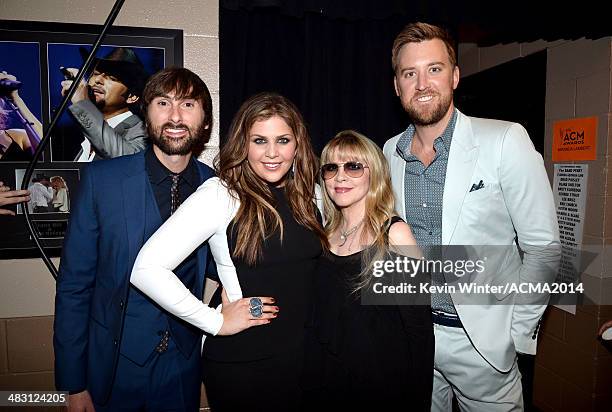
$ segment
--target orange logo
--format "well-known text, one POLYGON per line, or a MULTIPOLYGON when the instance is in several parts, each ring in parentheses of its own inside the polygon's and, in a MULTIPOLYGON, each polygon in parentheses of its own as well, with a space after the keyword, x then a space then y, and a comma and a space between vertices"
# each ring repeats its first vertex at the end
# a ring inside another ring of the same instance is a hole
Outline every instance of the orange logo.
POLYGON ((552 161, 571 161, 596 160, 597 123, 598 117, 588 117, 586 118, 578 118, 558 121, 553 124, 553 134, 552 161))

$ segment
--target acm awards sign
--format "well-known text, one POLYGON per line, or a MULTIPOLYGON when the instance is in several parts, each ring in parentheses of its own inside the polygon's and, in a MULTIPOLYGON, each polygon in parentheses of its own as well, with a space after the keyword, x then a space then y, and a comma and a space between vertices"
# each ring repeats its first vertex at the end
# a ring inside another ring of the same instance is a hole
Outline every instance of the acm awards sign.
POLYGON ((558 121, 553 124, 553 135, 552 158, 553 162, 562 161, 575 161, 596 160, 597 128, 597 117, 585 117, 558 121))

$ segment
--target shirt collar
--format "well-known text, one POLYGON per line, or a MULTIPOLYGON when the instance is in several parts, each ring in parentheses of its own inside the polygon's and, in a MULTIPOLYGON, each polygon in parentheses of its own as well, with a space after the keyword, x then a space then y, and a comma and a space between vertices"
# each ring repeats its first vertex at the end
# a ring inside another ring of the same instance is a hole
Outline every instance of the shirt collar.
MULTIPOLYGON (((161 163, 155 154, 151 146, 146 149, 145 156, 145 166, 152 184, 160 184, 173 173, 161 163)), ((199 180, 199 173, 196 163, 195 165, 196 160, 192 156, 186 168, 182 172, 178 173, 182 181, 188 184, 194 188, 197 188, 199 180)))
POLYGON ((457 117, 458 117, 457 108, 453 109, 453 114, 443 133, 439 137, 447 151, 450 152, 451 143, 456 123, 457 117))
MULTIPOLYGON (((405 159, 413 156, 410 151, 412 141, 416 130, 414 125, 410 124, 400 137, 396 146, 396 151, 401 157, 405 159)), ((457 109, 454 107, 452 116, 443 132, 436 140, 440 139, 442 142, 447 152, 450 152, 451 143, 458 115, 457 109)))
POLYGON ((134 114, 129 110, 125 112, 106 119, 106 121, 109 125, 111 127, 114 129, 119 124, 134 114))

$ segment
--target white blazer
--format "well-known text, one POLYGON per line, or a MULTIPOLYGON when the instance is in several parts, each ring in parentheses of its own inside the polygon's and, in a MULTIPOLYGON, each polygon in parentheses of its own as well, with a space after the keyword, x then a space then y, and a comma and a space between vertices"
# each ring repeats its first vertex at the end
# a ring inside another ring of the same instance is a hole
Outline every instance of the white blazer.
MULTIPOLYGON (((449 154, 443 197, 442 222, 442 245, 508 245, 508 248, 496 248, 497 254, 487 257, 486 269, 473 280, 480 284, 500 284, 539 280, 552 281, 556 274, 561 250, 559 240, 558 225, 552 191, 541 156, 535 149, 525 129, 517 123, 469 117, 459 111, 449 154), (470 192, 472 185, 482 181, 485 187, 470 192), (515 235, 524 254, 522 261, 515 243, 515 235)), ((467 304, 465 295, 453 292, 452 298, 459 316, 470 339, 477 351, 494 367, 503 372, 511 369, 517 352, 532 354, 536 352, 538 324, 548 302, 548 295, 493 295, 487 304, 467 304)), ((383 150, 389 163, 397 210, 402 217, 406 217, 404 190, 414 190, 404 187, 405 162, 397 153, 396 146, 401 134, 387 141, 383 150)))

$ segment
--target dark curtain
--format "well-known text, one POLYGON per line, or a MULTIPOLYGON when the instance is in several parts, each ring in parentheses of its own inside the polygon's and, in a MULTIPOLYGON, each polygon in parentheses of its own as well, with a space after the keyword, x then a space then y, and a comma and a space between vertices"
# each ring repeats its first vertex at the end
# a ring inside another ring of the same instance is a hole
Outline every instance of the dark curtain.
POLYGON ((459 109, 470 116, 505 120, 519 123, 525 127, 537 151, 544 155, 545 113, 546 79, 547 51, 541 51, 522 58, 516 59, 469 76, 462 78, 454 96, 454 102, 459 109))
POLYGON ((305 13, 301 16, 284 15, 276 8, 245 10, 230 10, 222 8, 220 18, 220 45, 221 137, 225 136, 233 116, 246 98, 260 91, 275 91, 291 99, 301 110, 309 129, 315 149, 318 154, 325 143, 339 131, 348 128, 355 129, 381 144, 404 128, 407 122, 393 88, 393 75, 391 67, 391 47, 394 37, 406 21, 399 16, 380 20, 357 20, 333 19, 321 14, 305 13))
POLYGON ((325 143, 340 130, 351 128, 364 134, 381 145, 389 138, 406 128, 408 121, 394 92, 391 65, 391 50, 393 39, 407 22, 424 21, 445 26, 459 42, 476 42, 481 46, 518 41, 569 39, 585 36, 595 38, 611 33, 612 27, 602 14, 590 13, 588 19, 580 19, 589 9, 586 4, 580 10, 558 9, 567 19, 553 18, 549 11, 526 8, 523 1, 502 3, 496 2, 461 2, 446 0, 333 0, 220 0, 220 44, 221 136, 222 142, 233 116, 246 98, 260 91, 275 91, 288 97, 299 107, 306 120, 316 151, 320 152, 325 143))

